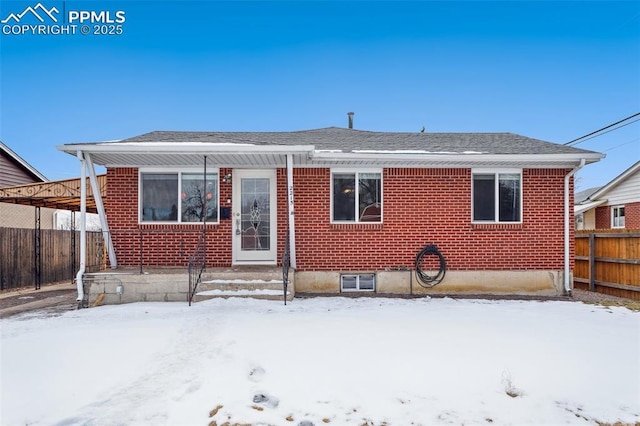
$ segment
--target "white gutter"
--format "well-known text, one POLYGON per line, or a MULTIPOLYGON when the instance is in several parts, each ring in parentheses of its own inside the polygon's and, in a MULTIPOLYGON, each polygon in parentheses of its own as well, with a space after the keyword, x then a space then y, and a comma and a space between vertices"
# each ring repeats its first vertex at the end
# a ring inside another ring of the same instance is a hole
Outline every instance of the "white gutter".
POLYGON ((113 142, 111 143, 80 143, 57 146, 59 150, 72 154, 78 150, 94 155, 100 165, 117 166, 130 166, 139 167, 147 163, 142 159, 149 155, 171 158, 176 155, 189 155, 196 156, 209 153, 215 153, 222 156, 251 154, 256 155, 307 155, 308 159, 303 166, 329 167, 336 164, 355 162, 367 162, 373 165, 391 167, 398 167, 414 165, 424 167, 468 167, 472 165, 485 164, 489 167, 516 165, 532 168, 569 168, 582 159, 589 163, 598 161, 605 156, 595 152, 536 154, 492 154, 473 151, 456 152, 442 152, 395 150, 376 151, 372 150, 349 151, 316 149, 314 145, 261 145, 233 143, 181 142, 113 142), (128 156, 125 162, 118 156, 128 156))
POLYGON ((107 220, 99 185, 98 184, 94 166, 89 153, 85 153, 84 156, 88 166, 93 195, 101 224, 104 240, 107 245, 111 269, 117 268, 117 260, 107 220))
POLYGON ((77 292, 77 302, 81 302, 84 298, 83 278, 86 268, 86 191, 86 163, 82 151, 78 150, 77 152, 77 156, 81 163, 81 175, 80 179, 81 199, 81 223, 80 246, 80 268, 76 274, 77 292))
POLYGON ((564 278, 564 291, 566 295, 571 295, 570 264, 570 225, 573 222, 569 219, 574 216, 570 210, 570 193, 569 191, 570 187, 569 183, 572 176, 585 165, 586 161, 584 158, 580 160, 580 164, 569 172, 564 179, 564 278))
POLYGON ((289 246, 290 264, 295 270, 296 266, 295 223, 294 195, 293 172, 293 154, 287 154, 287 184, 288 208, 289 218, 288 222, 289 226, 289 246))
POLYGON ((265 153, 295 154, 312 153, 315 147, 311 145, 268 145, 234 144, 198 143, 190 143, 186 142, 176 143, 133 142, 127 143, 113 142, 115 143, 81 144, 68 144, 55 147, 64 152, 71 153, 80 150, 94 154, 100 153, 145 154, 207 153, 228 154, 265 153))
POLYGON ((435 160, 440 161, 460 161, 465 162, 479 160, 488 162, 495 161, 517 162, 521 161, 565 163, 583 159, 593 162, 600 160, 605 155, 597 153, 518 154, 491 154, 471 151, 458 153, 450 152, 386 151, 345 152, 334 150, 316 150, 315 145, 268 145, 197 143, 182 142, 178 143, 170 142, 114 142, 112 143, 77 144, 58 145, 56 149, 69 153, 74 153, 78 150, 93 154, 173 154, 215 153, 220 154, 258 154, 263 153, 276 154, 308 154, 315 160, 335 161, 378 160, 385 159, 392 160, 415 161, 435 160))
POLYGON ((531 154, 501 154, 475 153, 428 152, 426 151, 422 153, 414 152, 409 153, 400 151, 386 151, 377 153, 371 152, 336 152, 314 151, 312 155, 313 160, 338 161, 377 160, 428 161, 426 160, 459 162, 463 163, 476 161, 489 162, 499 162, 520 163, 524 162, 539 163, 572 163, 578 160, 592 160, 588 162, 598 161, 605 156, 599 153, 587 153, 531 154))

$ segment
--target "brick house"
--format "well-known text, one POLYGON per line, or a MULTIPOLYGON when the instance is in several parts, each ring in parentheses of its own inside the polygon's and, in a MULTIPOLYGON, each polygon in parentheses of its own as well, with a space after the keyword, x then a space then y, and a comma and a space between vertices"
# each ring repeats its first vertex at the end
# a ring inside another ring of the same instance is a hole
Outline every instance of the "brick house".
POLYGON ((269 265, 280 266, 288 237, 295 292, 310 294, 354 291, 403 294, 418 293, 562 294, 571 291, 570 275, 573 265, 573 175, 580 167, 603 158, 602 154, 507 133, 413 133, 373 132, 333 127, 306 131, 280 132, 153 132, 115 142, 67 144, 57 148, 77 157, 90 171, 95 163, 106 166, 109 198, 104 210, 111 237, 111 265, 120 269, 148 266, 184 268, 206 228, 206 264, 208 269, 269 265), (446 265, 446 275, 435 288, 425 284, 415 272, 417 255, 426 245, 436 245, 446 264, 431 252, 416 264, 427 278, 446 265))
POLYGON ((574 208, 577 229, 619 229, 623 228, 640 229, 640 161, 638 161, 604 186, 594 190, 584 199, 577 203, 574 208))

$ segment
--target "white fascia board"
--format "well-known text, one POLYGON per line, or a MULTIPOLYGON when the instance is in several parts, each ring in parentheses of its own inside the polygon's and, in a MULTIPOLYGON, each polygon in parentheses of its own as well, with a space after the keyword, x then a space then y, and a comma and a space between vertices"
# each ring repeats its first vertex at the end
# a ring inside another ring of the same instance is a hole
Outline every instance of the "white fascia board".
POLYGON ((396 153, 388 152, 384 153, 341 153, 317 152, 312 153, 312 160, 315 159, 326 161, 373 160, 401 160, 409 162, 424 162, 428 161, 460 163, 495 162, 532 163, 546 162, 549 163, 579 163, 583 158, 588 163, 596 162, 603 158, 605 154, 595 153, 571 154, 492 154, 470 153, 458 153, 454 154, 448 153, 439 154, 435 153, 422 154, 396 153))
POLYGON ((198 153, 219 153, 228 154, 257 153, 280 153, 287 154, 312 153, 315 147, 311 145, 263 145, 241 144, 215 143, 198 142, 196 143, 182 142, 178 143, 168 142, 131 142, 129 143, 109 143, 87 144, 69 144, 58 146, 55 148, 73 155, 79 151, 91 153, 119 153, 134 154, 151 153, 155 154, 198 153))

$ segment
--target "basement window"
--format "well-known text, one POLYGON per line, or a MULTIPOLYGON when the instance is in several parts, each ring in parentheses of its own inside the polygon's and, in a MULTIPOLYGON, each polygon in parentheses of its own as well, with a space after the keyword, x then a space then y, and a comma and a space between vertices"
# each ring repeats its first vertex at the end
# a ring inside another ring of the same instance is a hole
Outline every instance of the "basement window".
POLYGON ((375 274, 345 274, 340 276, 341 280, 341 291, 345 292, 360 291, 375 291, 375 274))

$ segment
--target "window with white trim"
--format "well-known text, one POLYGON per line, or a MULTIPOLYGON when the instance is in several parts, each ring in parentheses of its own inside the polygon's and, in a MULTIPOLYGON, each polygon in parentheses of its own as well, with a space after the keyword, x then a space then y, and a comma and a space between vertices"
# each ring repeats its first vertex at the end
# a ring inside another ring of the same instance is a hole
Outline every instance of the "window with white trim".
POLYGON ((331 222, 378 223, 382 223, 382 173, 378 171, 374 172, 364 171, 352 172, 332 171, 332 203, 331 222))
POLYGON ((518 223, 522 221, 522 192, 521 188, 522 176, 521 171, 490 172, 480 171, 473 171, 472 176, 472 217, 474 222, 513 223, 518 223))
POLYGON ((218 189, 219 185, 217 172, 207 173, 206 184, 203 172, 149 172, 141 171, 140 176, 140 223, 166 222, 181 223, 202 223, 206 218, 206 222, 217 222, 219 217, 218 189))
POLYGON ((345 274, 340 276, 341 282, 341 291, 345 292, 354 291, 375 291, 375 274, 345 274))
POLYGON ((612 224, 612 228, 625 228, 625 206, 613 206, 611 209, 612 224))

